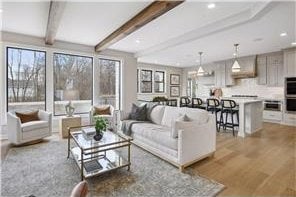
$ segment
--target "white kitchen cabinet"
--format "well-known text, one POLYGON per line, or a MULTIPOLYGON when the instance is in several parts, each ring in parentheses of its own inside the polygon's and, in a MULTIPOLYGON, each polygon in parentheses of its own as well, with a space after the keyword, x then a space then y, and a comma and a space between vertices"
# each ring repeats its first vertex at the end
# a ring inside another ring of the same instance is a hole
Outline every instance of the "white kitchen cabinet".
POLYGON ((283 68, 283 53, 281 52, 277 53, 272 53, 268 55, 267 56, 267 85, 271 87, 277 87, 277 86, 281 87, 284 85, 283 68))
POLYGON ((258 56, 257 59, 257 84, 262 85, 266 85, 267 83, 267 58, 264 54, 263 56, 258 56))
POLYGON ((282 121, 283 117, 283 113, 280 111, 272 111, 264 110, 263 113, 263 118, 264 122, 276 122, 280 123, 282 121))
POLYGON ((284 113, 284 118, 282 119, 284 119, 283 123, 287 125, 294 126, 296 126, 296 114, 286 113, 284 113))
POLYGON ((284 50, 284 77, 295 77, 296 75, 296 48, 291 48, 293 49, 284 50))

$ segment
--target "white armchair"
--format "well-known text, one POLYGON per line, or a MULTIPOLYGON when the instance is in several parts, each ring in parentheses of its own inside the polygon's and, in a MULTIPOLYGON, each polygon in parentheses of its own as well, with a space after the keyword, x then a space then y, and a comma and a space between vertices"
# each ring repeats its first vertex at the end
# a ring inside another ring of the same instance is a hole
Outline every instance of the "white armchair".
POLYGON ((22 124, 20 118, 16 116, 14 112, 8 112, 7 116, 8 136, 8 140, 12 143, 16 145, 17 145, 44 138, 45 137, 51 136, 52 132, 52 114, 42 110, 40 110, 39 109, 38 116, 40 120, 38 121, 34 121, 23 123, 22 124))
POLYGON ((110 115, 96 115, 94 114, 95 112, 94 106, 92 106, 89 112, 90 122, 90 124, 95 124, 94 118, 95 119, 97 117, 101 117, 105 118, 108 122, 109 126, 108 124, 108 129, 114 129, 115 127, 115 120, 114 107, 111 105, 102 105, 97 107, 110 107, 110 115))

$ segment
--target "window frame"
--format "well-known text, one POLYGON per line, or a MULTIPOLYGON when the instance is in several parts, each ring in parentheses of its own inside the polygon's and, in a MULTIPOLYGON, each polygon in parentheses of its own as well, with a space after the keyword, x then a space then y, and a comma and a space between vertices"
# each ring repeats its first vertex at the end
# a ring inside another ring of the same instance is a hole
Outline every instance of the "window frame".
POLYGON ((153 74, 153 70, 143 69, 141 69, 140 72, 140 92, 143 93, 152 93, 153 91, 153 77, 152 79, 153 74), (142 71, 147 72, 151 73, 150 74, 151 81, 142 80, 142 71), (143 91, 142 89, 142 85, 143 81, 145 83, 150 83, 151 89, 151 91, 143 91))
POLYGON ((165 71, 161 71, 158 70, 154 71, 154 93, 165 93, 165 71), (157 73, 162 73, 163 79, 162 81, 155 80, 155 74, 157 73), (156 91, 155 86, 156 82, 158 84, 162 84, 163 88, 163 91, 156 91))
MULTIPOLYGON (((55 102, 54 97, 55 99, 55 94, 56 86, 54 78, 55 76, 55 71, 54 58, 55 54, 66 55, 77 57, 80 57, 91 58, 92 62, 91 67, 92 74, 91 75, 92 79, 91 94, 91 106, 93 106, 93 102, 94 96, 93 92, 94 86, 93 76, 94 72, 94 57, 90 56, 82 55, 77 55, 72 53, 56 52, 52 52, 52 59, 53 75, 52 74, 53 80, 53 99, 53 115, 56 116, 65 116, 66 114, 67 113, 61 114, 56 114, 55 106, 55 102)), ((75 113, 72 115, 87 114, 90 112, 88 110, 87 112, 77 113, 73 112, 75 113)))
POLYGON ((47 94, 46 96, 47 85, 46 81, 47 77, 46 71, 47 63, 47 51, 45 50, 33 49, 25 47, 6 46, 5 46, 6 50, 6 83, 6 112, 10 112, 8 110, 9 103, 8 86, 9 85, 8 80, 8 71, 9 73, 8 64, 8 50, 11 49, 17 49, 30 51, 37 52, 43 52, 45 55, 45 63, 44 67, 45 71, 44 73, 45 77, 44 86, 45 87, 44 90, 45 91, 44 94, 45 98, 44 99, 44 109, 46 112, 47 108, 47 94))
MULTIPOLYGON (((121 110, 121 105, 122 103, 121 104, 122 95, 121 97, 122 89, 121 91, 122 84, 121 77, 122 79, 121 73, 122 75, 122 61, 117 59, 115 59, 104 57, 98 57, 98 67, 99 65, 99 61, 100 59, 103 60, 115 61, 119 62, 119 83, 120 83, 118 87, 119 87, 119 106, 118 110, 121 110)), ((115 110, 117 109, 114 106, 115 110)), ((93 82, 94 84, 94 81, 93 82)))

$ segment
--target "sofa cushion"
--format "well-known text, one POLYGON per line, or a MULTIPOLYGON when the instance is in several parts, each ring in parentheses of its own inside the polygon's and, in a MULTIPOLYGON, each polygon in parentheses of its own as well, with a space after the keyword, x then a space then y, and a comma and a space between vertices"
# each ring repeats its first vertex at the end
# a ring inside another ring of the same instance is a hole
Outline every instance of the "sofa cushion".
POLYGON ((133 124, 131 129, 133 134, 139 135, 156 143, 158 143, 164 146, 172 149, 177 150, 177 143, 178 143, 176 138, 172 138, 171 135, 171 128, 160 125, 158 125, 151 123, 141 123, 139 124, 133 124))
POLYGON ((38 114, 39 111, 38 110, 36 111, 25 113, 15 112, 15 115, 20 118, 21 123, 24 123, 32 121, 36 121, 40 120, 38 114))
POLYGON ((32 131, 32 130, 44 128, 49 127, 49 123, 46 121, 30 121, 32 122, 28 122, 21 124, 21 127, 23 132, 32 131))
POLYGON ((135 105, 137 104, 132 104, 132 109, 130 115, 130 117, 129 118, 133 120, 144 121, 147 119, 147 113, 146 115, 147 111, 146 104, 139 106, 135 105))
POLYGON ((184 108, 174 107, 169 106, 165 106, 164 114, 161 122, 161 125, 168 127, 172 127, 172 121, 174 121, 180 116, 184 114, 184 108))
POLYGON ((162 105, 159 105, 155 106, 152 110, 150 114, 150 121, 151 121, 156 124, 160 125, 162 120, 165 108, 166 107, 162 105))

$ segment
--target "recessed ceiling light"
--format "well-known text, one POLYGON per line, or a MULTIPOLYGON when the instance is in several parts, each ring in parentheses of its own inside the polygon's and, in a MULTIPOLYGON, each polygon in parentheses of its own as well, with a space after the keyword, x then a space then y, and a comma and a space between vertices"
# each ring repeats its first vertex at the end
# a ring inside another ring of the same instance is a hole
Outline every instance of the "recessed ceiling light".
POLYGON ((236 56, 238 54, 234 53, 233 52, 233 56, 236 56))
POLYGON ((210 3, 207 5, 208 9, 212 9, 216 7, 216 4, 214 3, 210 3))
POLYGON ((287 36, 287 33, 285 32, 283 32, 279 35, 282 37, 287 36))
POLYGON ((0 13, 4 12, 2 11, 4 10, 0 9, 0 13))
POLYGON ((263 40, 263 38, 257 38, 252 41, 256 42, 259 42, 263 40))
POLYGON ((291 44, 292 46, 296 46, 296 42, 292 42, 291 44))
POLYGON ((136 43, 140 43, 140 40, 138 39, 135 40, 136 43))

